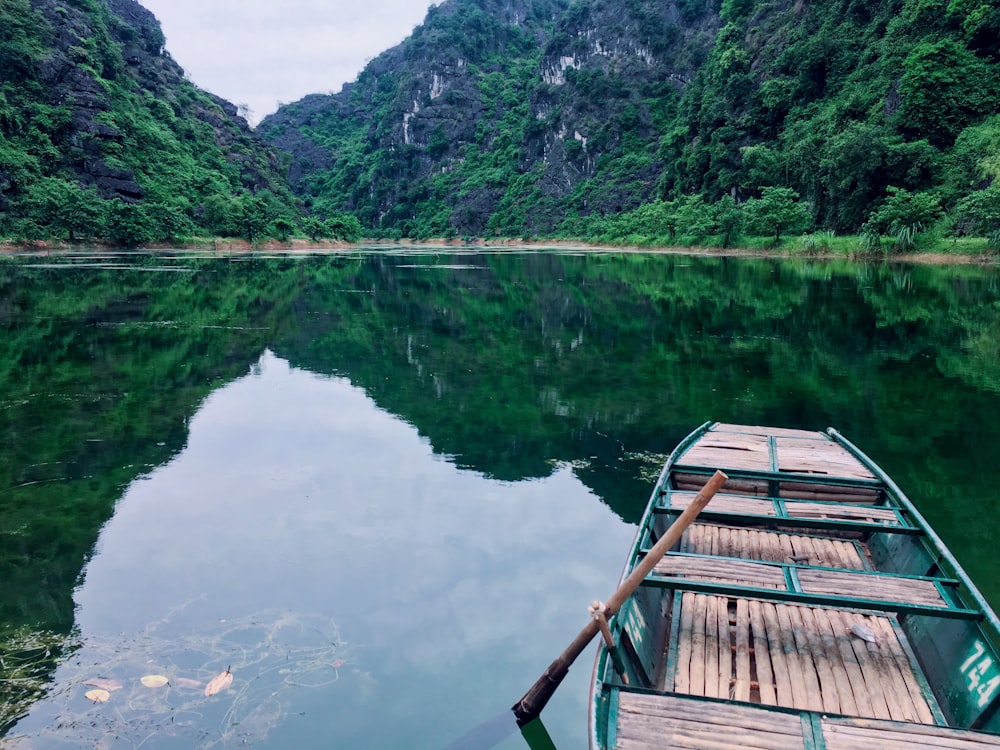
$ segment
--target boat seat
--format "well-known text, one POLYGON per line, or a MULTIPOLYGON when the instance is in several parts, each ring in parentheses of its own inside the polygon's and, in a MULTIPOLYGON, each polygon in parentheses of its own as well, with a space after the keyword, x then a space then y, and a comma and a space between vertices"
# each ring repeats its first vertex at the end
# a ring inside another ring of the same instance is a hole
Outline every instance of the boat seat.
POLYGON ((967 730, 886 720, 824 716, 813 713, 717 702, 676 695, 651 695, 615 688, 612 697, 616 707, 617 723, 615 734, 609 737, 608 746, 624 750, 660 750, 665 747, 681 750, 712 750, 750 748, 765 750, 803 750, 807 748, 831 750, 982 750, 1000 747, 1000 737, 967 730))
POLYGON ((607 746, 625 750, 661 750, 666 747, 687 750, 718 750, 722 748, 758 748, 770 750, 803 750, 805 746, 802 723, 798 714, 759 710, 752 707, 696 701, 670 696, 638 694, 620 691, 618 697, 616 737, 608 737, 607 746))
MULTIPOLYGON (((907 521, 900 509, 848 502, 787 500, 779 498, 757 497, 720 493, 715 496, 699 516, 703 519, 760 524, 851 530, 864 532, 873 531, 918 534, 920 529, 907 521)), ((688 507, 696 496, 695 492, 673 490, 661 496, 655 509, 660 512, 681 512, 688 507)))
POLYGON ((962 619, 981 619, 982 613, 978 610, 963 608, 943 592, 958 585, 954 579, 895 575, 866 571, 833 569, 780 562, 756 562, 739 559, 681 553, 668 553, 656 566, 643 585, 695 592, 811 604, 834 606, 962 619))
POLYGON ((821 723, 822 737, 827 750, 854 750, 858 748, 877 750, 940 750, 944 749, 981 750, 988 748, 1000 748, 1000 737, 946 727, 839 717, 823 717, 821 723))

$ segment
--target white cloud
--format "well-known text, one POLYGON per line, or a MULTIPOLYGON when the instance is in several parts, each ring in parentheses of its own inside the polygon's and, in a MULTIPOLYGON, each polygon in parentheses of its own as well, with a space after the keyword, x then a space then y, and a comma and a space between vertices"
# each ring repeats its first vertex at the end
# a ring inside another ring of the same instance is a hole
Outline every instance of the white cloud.
POLYGON ((254 0, 140 0, 160 21, 167 39, 167 49, 195 84, 235 103, 249 105, 256 121, 275 110, 280 102, 289 103, 311 93, 336 92, 355 79, 368 60, 402 41, 423 19, 432 0, 368 0, 362 3, 339 0, 285 0, 281 2, 254 0))

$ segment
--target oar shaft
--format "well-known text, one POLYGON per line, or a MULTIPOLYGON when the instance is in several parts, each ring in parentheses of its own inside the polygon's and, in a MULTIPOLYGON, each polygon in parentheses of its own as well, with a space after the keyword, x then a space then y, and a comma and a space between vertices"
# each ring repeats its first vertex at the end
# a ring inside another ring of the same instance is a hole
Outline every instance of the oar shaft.
MULTIPOLYGON (((684 532, 728 478, 722 471, 716 471, 690 504, 626 578, 606 603, 606 615, 610 616, 616 613, 663 557, 680 539, 684 532)), ((538 716, 567 673, 570 666, 600 630, 598 622, 592 618, 560 656, 552 662, 542 675, 512 708, 518 722, 522 726, 538 716)))

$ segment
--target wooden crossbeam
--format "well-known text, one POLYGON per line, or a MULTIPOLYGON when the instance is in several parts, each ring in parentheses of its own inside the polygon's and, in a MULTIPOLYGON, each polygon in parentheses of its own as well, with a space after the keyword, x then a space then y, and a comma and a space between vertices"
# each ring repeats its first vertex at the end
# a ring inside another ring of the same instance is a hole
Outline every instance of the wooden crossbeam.
POLYGON ((739 585, 652 574, 646 578, 643 585, 660 588, 701 593, 824 606, 846 607, 856 609, 920 615, 944 618, 978 621, 984 618, 983 611, 952 606, 939 606, 885 599, 813 593, 747 585, 739 585))

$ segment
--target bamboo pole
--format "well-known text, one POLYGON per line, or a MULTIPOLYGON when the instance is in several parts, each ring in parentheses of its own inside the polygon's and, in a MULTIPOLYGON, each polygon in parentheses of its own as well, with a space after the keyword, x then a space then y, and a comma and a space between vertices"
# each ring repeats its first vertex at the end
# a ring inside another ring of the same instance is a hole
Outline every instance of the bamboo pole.
MULTIPOLYGON (((684 532, 728 478, 723 472, 717 471, 701 489, 685 511, 678 517, 649 552, 636 566, 607 601, 605 607, 605 614, 610 617, 618 611, 668 551, 677 543, 684 532)), ((518 722, 522 726, 539 715, 566 675, 570 666, 600 630, 598 621, 592 618, 560 656, 556 658, 530 688, 512 708, 518 722)))

